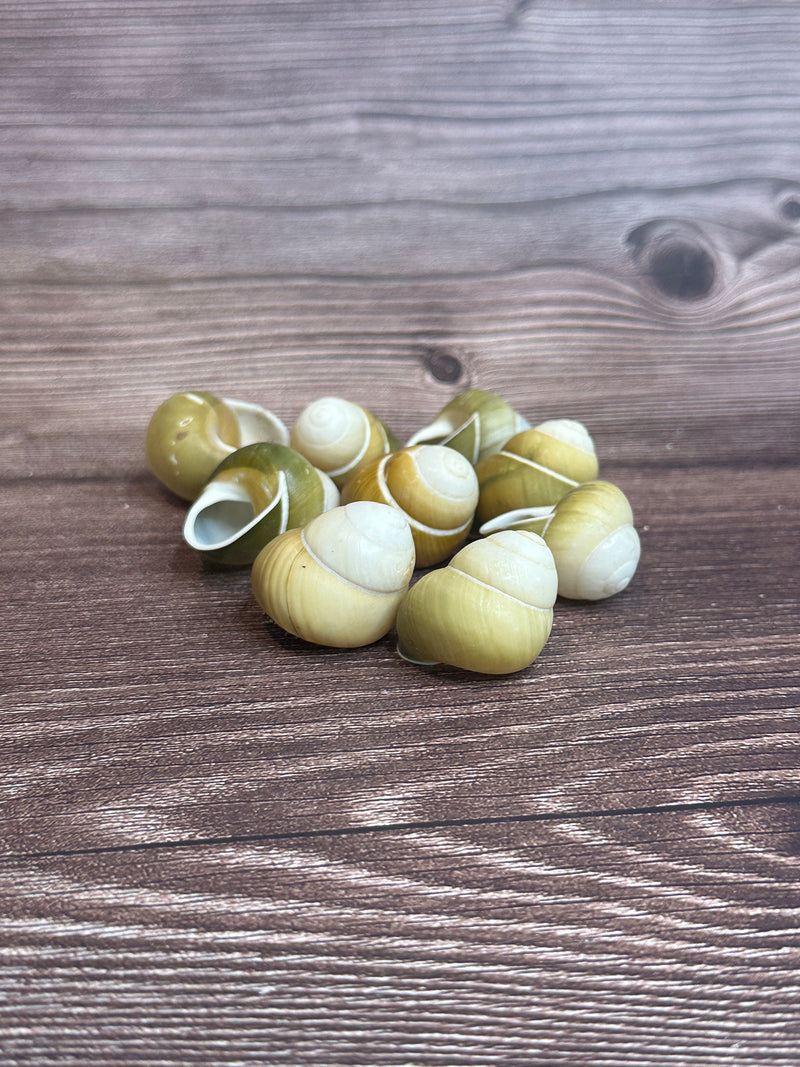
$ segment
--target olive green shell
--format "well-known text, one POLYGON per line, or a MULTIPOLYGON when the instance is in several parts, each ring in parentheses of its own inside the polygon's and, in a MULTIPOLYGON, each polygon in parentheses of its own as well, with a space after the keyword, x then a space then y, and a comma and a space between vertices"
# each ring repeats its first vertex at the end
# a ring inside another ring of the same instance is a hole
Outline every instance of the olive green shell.
POLYGON ((205 390, 178 392, 160 404, 149 421, 145 441, 145 452, 148 465, 158 480, 183 499, 194 500, 219 463, 236 448, 259 441, 271 441, 288 444, 288 431, 280 419, 272 413, 254 404, 221 398, 205 390))
POLYGON ((148 425, 145 443, 147 462, 153 474, 172 491, 184 499, 193 500, 221 460, 240 444, 240 430, 235 416, 221 399, 205 391, 178 393, 166 400, 156 409, 148 425))
POLYGON ((269 541, 287 529, 302 526, 339 502, 339 494, 328 477, 288 446, 271 443, 256 443, 234 451, 219 464, 187 515, 183 530, 184 539, 208 561, 237 566, 250 564, 269 541))
POLYGON ((447 446, 459 452, 474 465, 486 456, 496 451, 514 434, 528 427, 529 423, 502 398, 487 390, 473 389, 460 393, 441 409, 433 423, 414 434, 408 442, 408 446, 423 443, 434 443, 447 446))

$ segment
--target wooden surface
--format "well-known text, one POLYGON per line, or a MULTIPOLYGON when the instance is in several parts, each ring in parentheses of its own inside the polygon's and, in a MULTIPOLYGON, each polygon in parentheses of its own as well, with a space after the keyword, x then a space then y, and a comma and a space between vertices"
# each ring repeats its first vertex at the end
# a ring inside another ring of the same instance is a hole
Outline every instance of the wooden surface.
POLYGON ((800 402, 800 5, 784 2, 464 1, 152 0, 8 0, 0 11, 0 358, 2 362, 2 795, 0 1060, 5 1067, 276 1064, 795 1067, 800 1063, 798 640, 798 435, 800 402), (558 602, 553 637, 532 669, 498 680, 399 661, 391 637, 352 653, 314 648, 281 634, 256 608, 246 571, 205 570, 179 538, 184 509, 145 470, 141 440, 152 409, 174 390, 197 386, 268 405, 290 423, 308 401, 330 391, 369 404, 404 440, 465 386, 495 389, 534 420, 563 415, 583 420, 595 437, 603 474, 631 498, 644 545, 641 567, 629 591, 601 605, 558 602))

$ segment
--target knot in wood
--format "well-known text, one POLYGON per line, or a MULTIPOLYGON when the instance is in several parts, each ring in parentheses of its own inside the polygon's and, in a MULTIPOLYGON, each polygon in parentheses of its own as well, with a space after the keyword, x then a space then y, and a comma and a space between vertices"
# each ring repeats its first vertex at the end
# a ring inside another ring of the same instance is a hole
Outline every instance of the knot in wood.
POLYGON ((653 220, 637 227, 628 234, 627 242, 639 270, 662 295, 677 301, 697 301, 707 299, 717 287, 720 275, 719 255, 705 235, 696 225, 680 220, 653 220))
POLYGON ((422 361, 427 370, 436 381, 447 383, 457 382, 463 375, 463 366, 458 358, 447 351, 434 348, 424 350, 422 354, 422 361))

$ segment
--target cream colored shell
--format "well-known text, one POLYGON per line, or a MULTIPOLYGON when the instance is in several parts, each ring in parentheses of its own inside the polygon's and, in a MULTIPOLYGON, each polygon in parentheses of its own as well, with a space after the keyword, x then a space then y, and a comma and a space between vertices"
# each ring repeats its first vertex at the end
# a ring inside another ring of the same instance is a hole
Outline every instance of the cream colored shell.
POLYGON ((479 532, 489 535, 500 529, 528 530, 540 533, 553 554, 558 574, 558 595, 573 599, 596 600, 607 598, 625 589, 631 581, 639 563, 641 548, 639 536, 633 524, 633 513, 627 498, 620 488, 607 481, 596 480, 584 484, 570 491, 552 507, 521 509, 504 514, 482 525, 479 532))
POLYGON ((315 400, 302 411, 291 430, 290 444, 318 468, 326 472, 341 490, 349 476, 359 465, 391 451, 395 442, 382 422, 358 404, 336 396, 324 396, 315 400))
POLYGON ((461 548, 446 567, 426 573, 409 591, 401 604, 397 619, 398 651, 403 658, 422 664, 443 663, 480 673, 505 674, 528 667, 540 653, 550 634, 558 580, 552 555, 540 536, 528 532, 504 531, 461 548))
POLYGON ((392 628, 399 605, 407 589, 415 563, 414 544, 408 524, 396 508, 369 501, 360 501, 329 510, 303 527, 281 534, 259 553, 252 568, 253 593, 266 614, 286 631, 313 643, 338 647, 356 647, 376 641, 392 628))

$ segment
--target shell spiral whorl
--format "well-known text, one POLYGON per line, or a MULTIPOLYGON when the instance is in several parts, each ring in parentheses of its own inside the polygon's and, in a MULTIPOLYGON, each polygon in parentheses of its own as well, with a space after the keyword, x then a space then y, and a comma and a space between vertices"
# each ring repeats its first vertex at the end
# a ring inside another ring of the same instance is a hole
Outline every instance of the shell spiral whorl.
POLYGON ((538 657, 550 634, 557 588, 557 577, 552 555, 540 536, 528 532, 504 531, 467 545, 458 552, 446 567, 425 574, 409 591, 400 606, 397 618, 398 651, 403 658, 422 664, 444 663, 480 673, 499 674, 510 673, 527 667, 538 657))
POLYGON ((482 460, 476 467, 480 488, 477 516, 479 523, 484 523, 498 515, 517 508, 554 504, 560 497, 580 483, 597 478, 598 463, 592 439, 582 423, 568 419, 556 419, 543 422, 510 438, 498 452, 482 460))
POLYGON ((340 489, 358 466, 376 457, 389 453, 398 443, 381 421, 361 406, 340 397, 324 396, 315 400, 302 411, 291 430, 290 444, 320 469, 326 472, 340 489))
POLYGON ((360 501, 329 510, 300 529, 289 530, 269 543, 257 556, 252 571, 253 593, 266 614, 288 632, 313 643, 337 647, 357 647, 378 640, 390 630, 414 569, 414 547, 408 523, 395 508, 369 501, 360 501))
POLYGON ((361 466, 346 484, 342 494, 343 503, 361 500, 373 500, 396 507, 407 519, 414 539, 418 567, 427 567, 442 561, 465 540, 472 524, 478 497, 478 484, 474 469, 466 459, 454 450, 438 445, 418 445, 406 448, 361 466))

